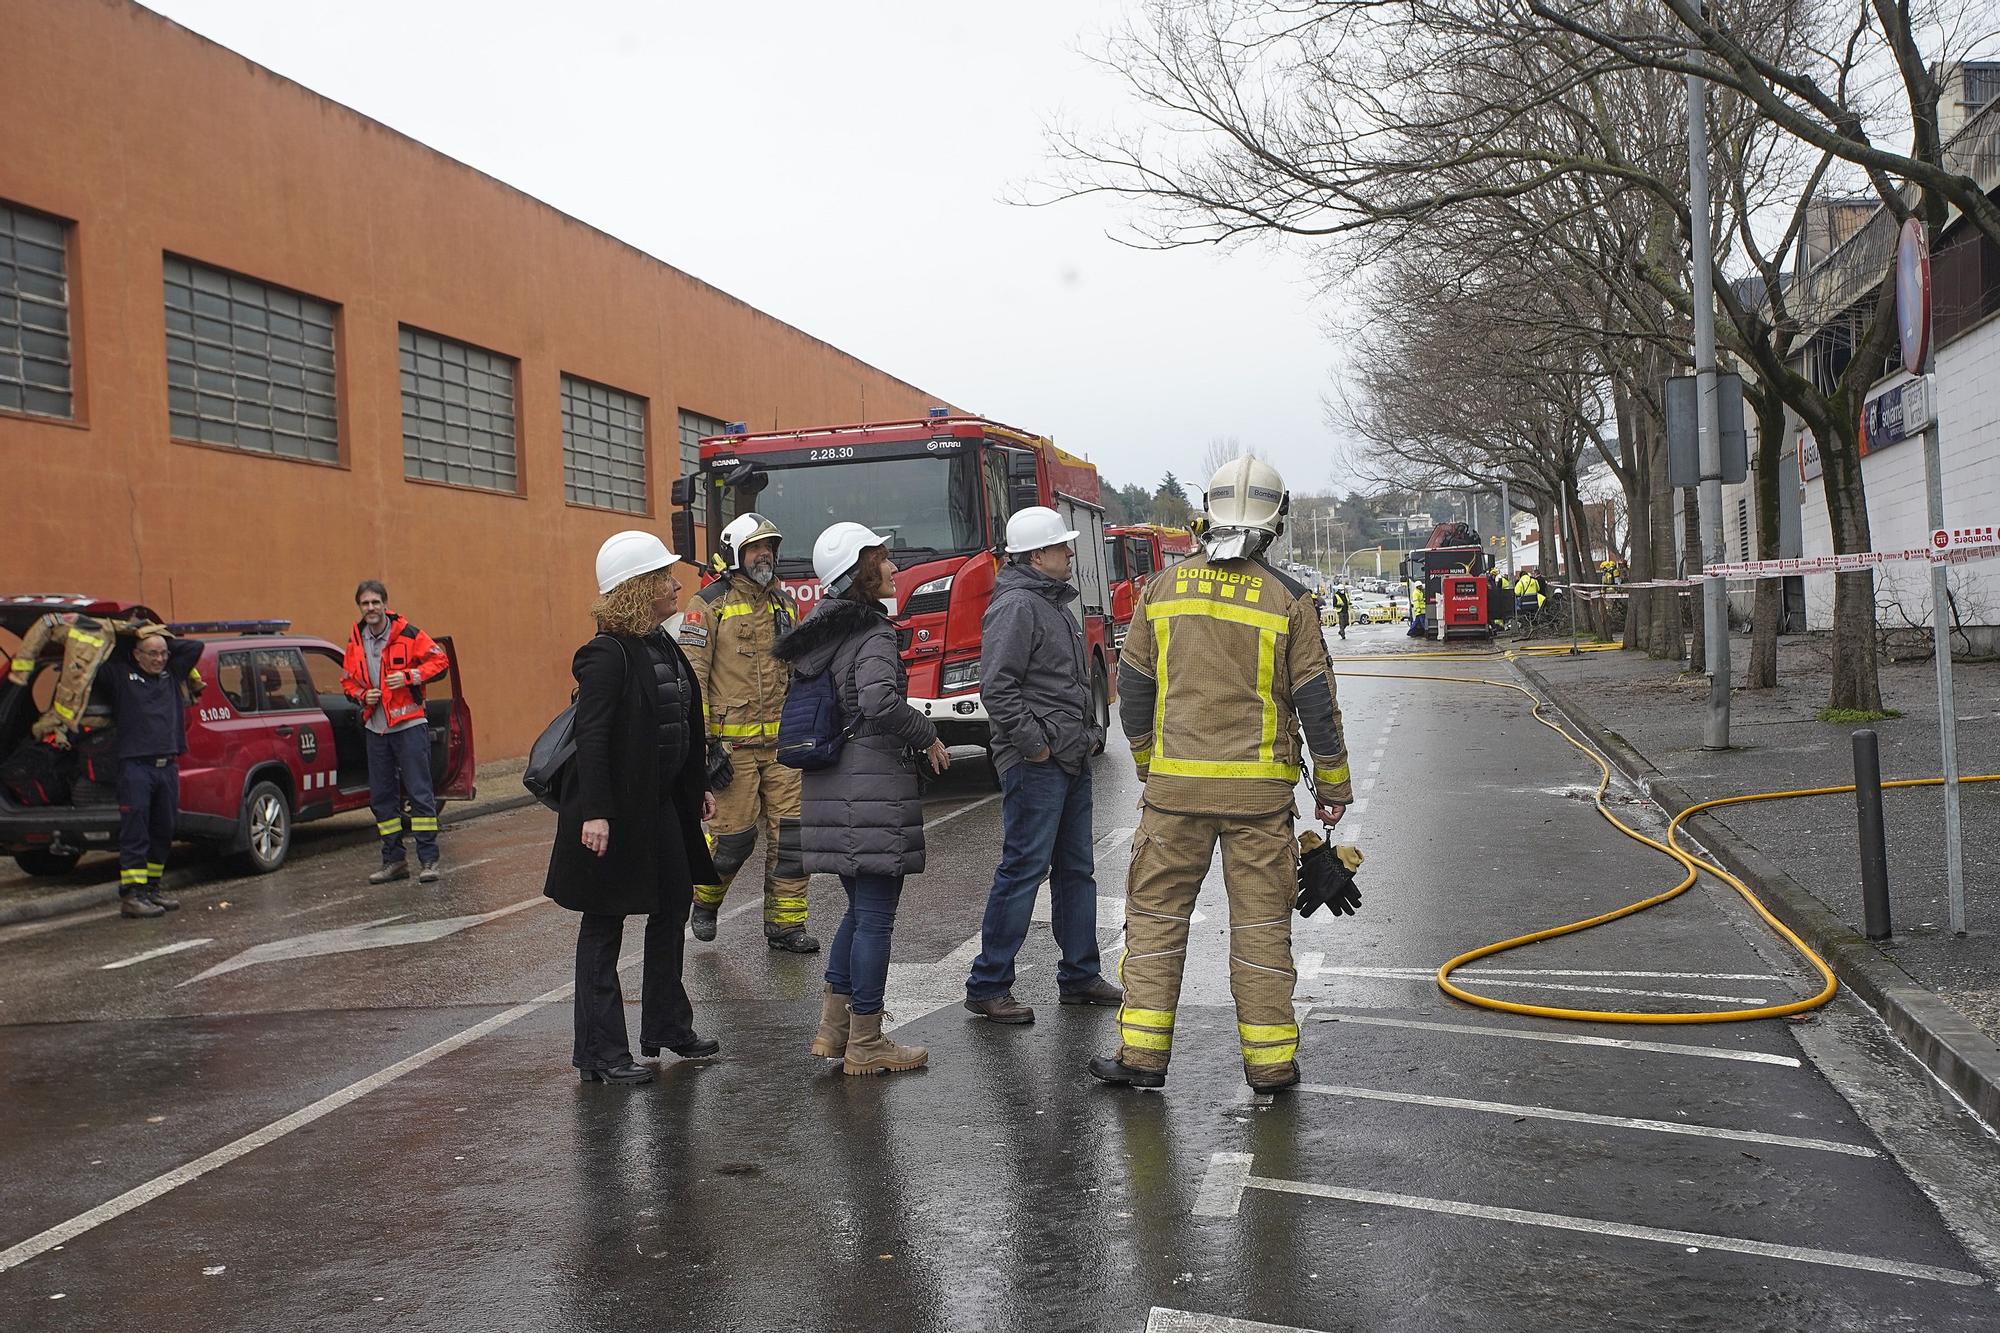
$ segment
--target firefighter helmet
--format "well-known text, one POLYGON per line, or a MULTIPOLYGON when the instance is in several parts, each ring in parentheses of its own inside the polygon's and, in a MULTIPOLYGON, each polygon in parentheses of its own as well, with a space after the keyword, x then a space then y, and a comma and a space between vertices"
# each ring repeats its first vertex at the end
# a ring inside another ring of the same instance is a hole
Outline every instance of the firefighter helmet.
POLYGON ((1254 457, 1238 457, 1223 465, 1211 478, 1204 502, 1210 527, 1201 534, 1203 548, 1211 559, 1230 559, 1259 554, 1281 530, 1290 499, 1281 475, 1268 464, 1254 457))
POLYGON ((727 568, 739 570, 743 568, 743 552, 748 546, 764 540, 782 540, 782 533, 767 517, 755 512, 749 512, 738 516, 722 529, 720 540, 727 553, 727 568))

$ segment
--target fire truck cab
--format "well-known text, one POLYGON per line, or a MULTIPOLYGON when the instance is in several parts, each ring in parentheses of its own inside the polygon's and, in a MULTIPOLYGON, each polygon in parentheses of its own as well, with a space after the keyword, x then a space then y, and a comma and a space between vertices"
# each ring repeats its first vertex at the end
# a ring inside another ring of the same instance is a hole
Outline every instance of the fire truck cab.
POLYGON ((897 570, 894 614, 912 705, 932 719, 947 745, 988 745, 989 719, 980 697, 981 624, 1004 552, 1006 520, 1023 507, 1054 507, 1078 533, 1074 580, 1082 595, 1069 605, 1084 629, 1096 716, 1107 727, 1116 678, 1099 479, 1093 464, 1059 450, 1051 440, 1000 423, 936 410, 927 419, 758 433, 738 427, 700 441, 698 470, 674 483, 673 544, 682 552, 718 550, 721 527, 738 512, 761 512, 784 533, 778 575, 808 613, 820 592, 809 557, 816 536, 837 521, 859 521, 886 535, 897 570))
POLYGON ((1134 524, 1106 528, 1104 541, 1112 588, 1111 606, 1116 647, 1121 649, 1130 624, 1137 595, 1154 573, 1193 552, 1196 545, 1192 531, 1155 524, 1134 524))

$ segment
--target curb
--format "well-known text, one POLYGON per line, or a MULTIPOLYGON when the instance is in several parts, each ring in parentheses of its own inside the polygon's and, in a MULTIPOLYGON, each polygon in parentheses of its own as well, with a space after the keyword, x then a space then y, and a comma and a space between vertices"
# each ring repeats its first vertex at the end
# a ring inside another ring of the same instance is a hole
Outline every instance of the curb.
MULTIPOLYGON (((1960 1097, 1989 1128, 2000 1128, 2000 1044, 1860 935, 1762 853, 1717 821, 1699 814, 1688 825, 1723 866, 1750 884, 1771 910, 1829 963, 1839 981, 1866 1002, 1930 1072, 1960 1097)), ((1634 747, 1602 726, 1566 692, 1518 658, 1512 664, 1533 685, 1625 775, 1672 817, 1697 802, 1667 779, 1634 747)))
MULTIPOLYGON (((24 902, 0 903, 0 927, 70 915, 119 902, 118 886, 114 883, 53 893, 24 902)), ((448 827, 537 804, 536 798, 525 792, 475 804, 446 805, 439 813, 440 827, 448 827)), ((317 841, 311 854, 298 859, 311 860, 325 852, 343 850, 375 840, 373 828, 358 828, 351 833, 331 834, 317 841)), ((193 870, 169 871, 164 878, 164 888, 187 888, 204 881, 195 877, 203 866, 193 870)))

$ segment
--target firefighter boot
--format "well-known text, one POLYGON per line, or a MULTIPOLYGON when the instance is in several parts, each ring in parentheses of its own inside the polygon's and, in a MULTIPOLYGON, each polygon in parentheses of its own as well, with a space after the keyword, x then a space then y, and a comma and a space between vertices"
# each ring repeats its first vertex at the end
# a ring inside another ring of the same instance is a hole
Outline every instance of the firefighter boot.
POLYGON ((823 988, 822 1010, 816 1035, 811 1044, 810 1054, 825 1059, 842 1059, 848 1043, 850 1028, 849 1002, 852 996, 834 991, 830 984, 823 988))
POLYGON ((802 926, 774 934, 767 932, 766 937, 768 948, 798 954, 810 954, 819 952, 821 947, 820 941, 805 931, 802 926))
POLYGON ((854 1014, 849 1007, 850 1030, 845 1049, 843 1072, 848 1075, 870 1075, 913 1070, 924 1066, 928 1059, 927 1048, 901 1045, 882 1035, 883 1012, 879 1010, 870 1014, 854 1014))
POLYGON ((716 939, 718 916, 716 907, 698 901, 693 904, 690 916, 690 929, 697 940, 706 942, 716 939))
POLYGON ((1099 1081, 1109 1084, 1139 1088, 1156 1089, 1164 1087, 1166 1076, 1164 1070, 1139 1069, 1128 1066, 1115 1057, 1093 1057, 1088 1066, 1089 1073, 1099 1081))

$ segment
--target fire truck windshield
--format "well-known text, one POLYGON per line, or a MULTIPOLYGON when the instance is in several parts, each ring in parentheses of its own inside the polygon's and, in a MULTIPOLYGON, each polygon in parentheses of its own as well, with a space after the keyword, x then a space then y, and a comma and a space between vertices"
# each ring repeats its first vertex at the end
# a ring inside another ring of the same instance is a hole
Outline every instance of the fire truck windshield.
POLYGON ((837 521, 858 521, 889 537, 891 553, 901 564, 910 556, 970 553, 987 547, 976 453, 947 458, 913 457, 776 467, 765 472, 766 486, 755 498, 755 509, 774 522, 785 535, 781 567, 787 575, 809 573, 811 548, 819 533, 837 521))

